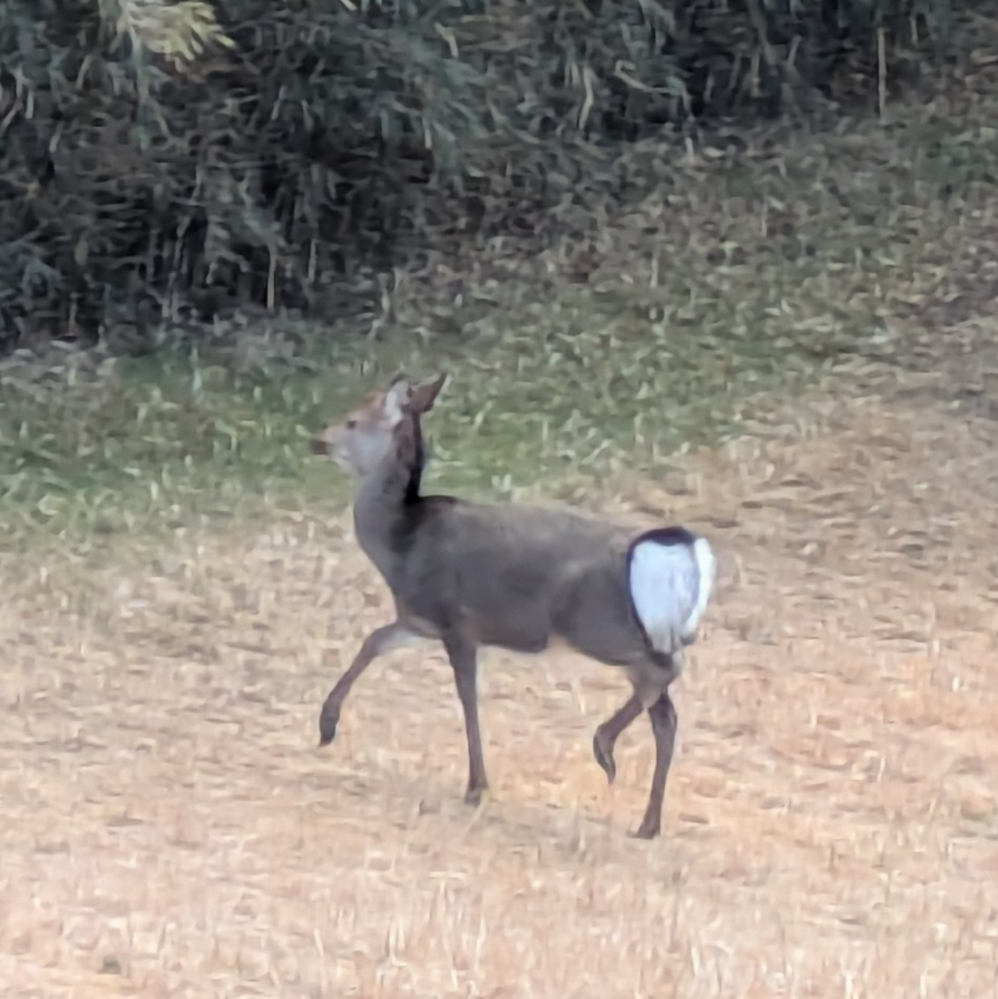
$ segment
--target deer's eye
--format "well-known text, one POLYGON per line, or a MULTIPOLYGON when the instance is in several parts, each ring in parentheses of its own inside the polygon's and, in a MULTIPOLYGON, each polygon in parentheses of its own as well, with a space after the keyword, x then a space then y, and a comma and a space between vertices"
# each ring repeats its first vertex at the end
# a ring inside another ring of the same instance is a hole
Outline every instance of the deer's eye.
POLYGON ((354 418, 349 418, 351 419, 346 420, 345 425, 348 430, 356 429, 358 425, 358 421, 354 418))

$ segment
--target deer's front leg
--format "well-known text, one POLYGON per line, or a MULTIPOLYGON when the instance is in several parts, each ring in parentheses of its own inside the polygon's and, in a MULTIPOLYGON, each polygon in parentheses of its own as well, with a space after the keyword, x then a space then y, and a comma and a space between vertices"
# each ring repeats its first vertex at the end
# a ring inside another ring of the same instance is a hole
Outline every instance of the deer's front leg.
POLYGON ((456 687, 463 711, 467 738, 469 765, 469 775, 465 801, 470 804, 478 805, 488 788, 477 707, 477 649, 475 644, 462 634, 445 635, 444 643, 454 674, 456 687))
POLYGON ((369 634, 349 667, 330 692, 324 702, 319 719, 320 739, 319 747, 327 745, 335 738, 341 707, 355 682, 375 659, 389 650, 406 644, 417 636, 398 620, 390 624, 379 627, 369 634))

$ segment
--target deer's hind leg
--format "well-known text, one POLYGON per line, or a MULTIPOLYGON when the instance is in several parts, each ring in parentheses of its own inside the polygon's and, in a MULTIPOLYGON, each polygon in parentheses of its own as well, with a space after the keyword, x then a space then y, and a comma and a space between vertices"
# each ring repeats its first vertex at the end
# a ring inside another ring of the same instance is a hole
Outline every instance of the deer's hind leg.
POLYGON ((649 799, 643 819, 635 835, 637 838, 650 839, 657 837, 660 833, 665 787, 672 760, 677 726, 677 714, 667 688, 661 694, 656 702, 648 708, 655 741, 656 759, 649 799))
POLYGON ((640 672, 643 682, 638 689, 646 705, 655 741, 655 763, 649 797, 644 816, 635 836, 644 839, 651 839, 659 836, 666 784, 672 761, 678 722, 677 713, 669 692, 670 685, 681 673, 684 662, 684 654, 680 651, 670 655, 656 653, 648 667, 640 672))
POLYGON ((670 656, 657 653, 644 665, 627 669, 634 693, 623 706, 597 728, 593 740, 593 752, 597 762, 605 772, 611 784, 617 775, 613 749, 619 736, 647 709, 651 722, 656 746, 655 766, 647 808, 635 837, 649 839, 656 837, 660 831, 665 787, 672 760, 677 726, 677 715, 669 693, 669 686, 682 670, 682 653, 670 656))
POLYGON ((646 710, 650 710, 681 670, 681 663, 678 657, 668 656, 655 652, 641 665, 625 667, 634 693, 611 717, 597 727, 593 740, 593 753, 597 762, 607 775, 608 781, 613 784, 616 774, 614 751, 616 742, 621 734, 646 710))
POLYGON ((645 704, 636 689, 630 699, 607 720, 598 726, 593 738, 593 753, 597 762, 607 775, 608 782, 613 784, 616 774, 614 750, 617 739, 637 718, 645 709, 645 704))

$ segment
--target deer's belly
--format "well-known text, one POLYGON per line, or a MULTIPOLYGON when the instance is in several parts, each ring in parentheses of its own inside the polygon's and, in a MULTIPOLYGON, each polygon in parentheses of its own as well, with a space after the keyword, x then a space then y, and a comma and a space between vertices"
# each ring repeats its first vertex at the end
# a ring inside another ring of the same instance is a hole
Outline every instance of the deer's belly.
POLYGON ((508 613, 497 614, 493 613, 485 614, 468 611, 467 618, 474 636, 481 644, 500 648, 519 653, 539 653, 548 647, 551 634, 549 617, 538 607, 521 606, 508 613))

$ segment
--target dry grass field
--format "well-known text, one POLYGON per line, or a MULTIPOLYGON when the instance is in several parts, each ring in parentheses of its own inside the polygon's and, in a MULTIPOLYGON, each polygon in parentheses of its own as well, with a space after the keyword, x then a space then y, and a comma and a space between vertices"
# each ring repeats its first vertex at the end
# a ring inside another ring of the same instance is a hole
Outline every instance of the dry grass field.
POLYGON ((316 749, 319 704, 366 630, 387 616, 386 593, 354 544, 348 524, 279 516, 263 531, 235 524, 223 534, 186 533, 137 572, 134 561, 10 567, 0 613, 4 730, 0 739, 0 977, 5 997, 566 997, 993 997, 998 995, 998 656, 998 426, 988 414, 955 407, 928 382, 916 391, 812 397, 717 451, 688 456, 668 483, 630 482, 611 505, 620 517, 681 520, 710 532, 723 562, 717 599, 678 691, 680 738, 659 841, 632 840, 651 778, 652 733, 640 722, 622 739, 613 789, 590 756, 591 732, 625 693, 623 678, 570 656, 484 656, 481 707, 493 796, 477 813, 463 805, 466 758, 459 709, 443 654, 407 649, 376 664, 354 691, 332 747, 316 749))

